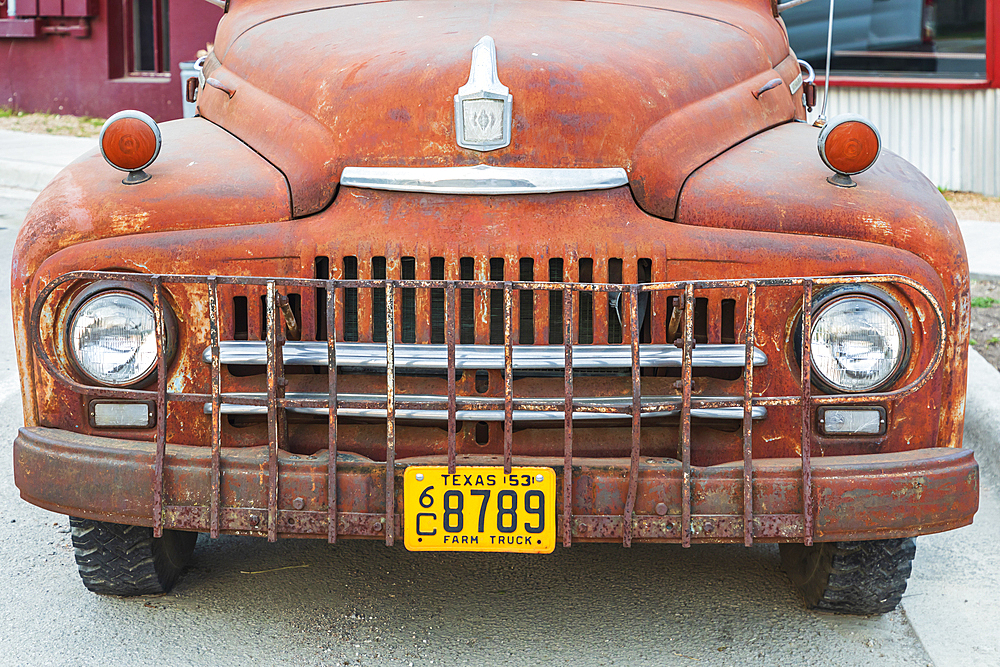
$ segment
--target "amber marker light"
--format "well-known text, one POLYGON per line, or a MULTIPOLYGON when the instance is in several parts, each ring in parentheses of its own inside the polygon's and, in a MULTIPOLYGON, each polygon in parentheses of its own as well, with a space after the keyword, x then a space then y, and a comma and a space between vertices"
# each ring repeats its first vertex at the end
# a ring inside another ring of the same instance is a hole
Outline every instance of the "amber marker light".
POLYGON ((824 163, 837 174, 826 179, 835 186, 848 188, 857 186, 850 176, 863 172, 872 166, 879 156, 881 148, 880 136, 877 129, 867 120, 854 114, 844 114, 831 119, 820 132, 817 145, 820 156, 824 163))
POLYGON ((146 114, 136 110, 125 110, 115 114, 108 119, 102 128, 99 139, 100 150, 107 162, 117 169, 129 172, 122 182, 127 185, 140 183, 152 178, 144 171, 156 158, 161 148, 161 136, 159 128, 153 119, 146 114))

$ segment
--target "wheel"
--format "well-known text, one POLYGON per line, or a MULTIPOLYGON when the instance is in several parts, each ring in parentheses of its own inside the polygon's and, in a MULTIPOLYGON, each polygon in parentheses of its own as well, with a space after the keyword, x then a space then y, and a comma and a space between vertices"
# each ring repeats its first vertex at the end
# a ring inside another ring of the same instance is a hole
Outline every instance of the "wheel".
POLYGON ((869 615, 887 613, 897 606, 905 590, 915 552, 915 538, 885 540, 820 543, 807 547, 801 544, 780 544, 780 552, 783 566, 793 583, 801 590, 809 607, 845 614, 869 615))
POLYGON ((154 538, 152 528, 117 524, 70 517, 75 556, 81 577, 86 588, 96 593, 129 596, 165 593, 172 588, 192 555, 198 533, 164 530, 162 538, 154 538))

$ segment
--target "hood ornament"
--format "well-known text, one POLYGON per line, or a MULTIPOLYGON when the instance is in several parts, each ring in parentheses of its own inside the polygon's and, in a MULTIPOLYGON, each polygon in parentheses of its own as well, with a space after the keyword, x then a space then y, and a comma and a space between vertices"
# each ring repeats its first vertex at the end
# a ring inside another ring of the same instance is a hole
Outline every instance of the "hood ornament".
POLYGON ((507 87, 498 80, 495 41, 489 36, 485 36, 473 47, 471 68, 468 82, 460 88, 454 98, 457 143, 460 147, 482 151, 494 150, 508 146, 511 140, 512 98, 507 87))

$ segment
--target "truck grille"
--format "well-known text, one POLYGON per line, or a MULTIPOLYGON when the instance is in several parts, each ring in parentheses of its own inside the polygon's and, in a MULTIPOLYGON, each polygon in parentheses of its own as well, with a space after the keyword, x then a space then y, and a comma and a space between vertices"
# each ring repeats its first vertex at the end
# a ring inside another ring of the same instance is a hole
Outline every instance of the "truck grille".
MULTIPOLYGON (((318 280, 417 280, 487 282, 611 284, 662 282, 665 268, 644 257, 626 261, 619 257, 597 262, 591 258, 501 257, 460 257, 446 265, 445 257, 430 257, 422 262, 411 256, 392 258, 377 256, 361 260, 354 255, 333 259, 323 256, 314 258, 314 277, 318 280)), ((564 334, 563 305, 559 290, 514 289, 512 333, 514 344, 562 344, 564 334)), ((397 301, 396 342, 443 344, 445 340, 445 301, 443 288, 420 289, 402 286, 397 301)), ((581 291, 575 309, 574 333, 578 344, 620 344, 628 341, 627 314, 620 291, 599 292, 581 291)), ((386 342, 385 287, 348 288, 339 293, 336 320, 341 342, 386 342)), ((457 340, 458 344, 503 344, 503 288, 478 291, 463 287, 456 298, 457 340)), ((735 343, 737 299, 716 294, 714 299, 706 295, 695 299, 694 334, 696 343, 735 343)), ((260 289, 231 296, 231 330, 222 332, 232 340, 266 340, 266 297, 260 289)), ((324 316, 325 288, 287 292, 291 308, 302 325, 301 340, 327 340, 327 324, 324 316)), ((640 343, 667 343, 667 328, 679 294, 662 294, 658 304, 646 292, 638 312, 640 343)))

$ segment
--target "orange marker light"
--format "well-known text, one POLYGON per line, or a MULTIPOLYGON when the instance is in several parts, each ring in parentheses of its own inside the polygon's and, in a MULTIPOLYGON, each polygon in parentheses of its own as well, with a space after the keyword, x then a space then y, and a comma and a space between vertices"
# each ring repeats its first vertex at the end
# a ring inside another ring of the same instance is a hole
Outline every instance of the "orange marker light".
POLYGON ((862 172, 871 167, 879 156, 881 148, 880 136, 876 128, 867 120, 857 115, 845 114, 831 119, 821 131, 818 140, 818 148, 820 156, 824 163, 839 175, 827 179, 834 184, 843 187, 852 187, 856 184, 848 177, 862 172))
POLYGON ((107 120, 102 129, 99 141, 101 152, 110 165, 118 169, 130 172, 123 183, 130 184, 142 182, 151 178, 143 170, 155 160, 159 152, 161 144, 161 137, 158 125, 147 115, 139 111, 130 110, 117 113, 107 120))

